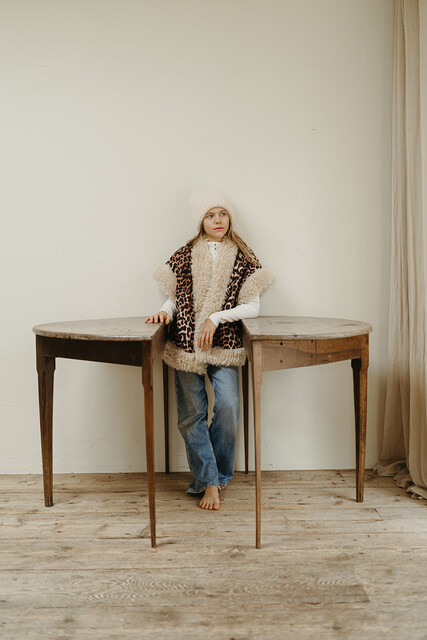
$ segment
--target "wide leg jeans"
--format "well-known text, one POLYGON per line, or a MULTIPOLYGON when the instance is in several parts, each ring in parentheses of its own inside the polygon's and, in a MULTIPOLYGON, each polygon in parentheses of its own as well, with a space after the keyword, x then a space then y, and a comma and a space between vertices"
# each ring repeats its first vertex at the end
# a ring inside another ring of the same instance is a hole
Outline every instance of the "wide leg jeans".
POLYGON ((175 370, 175 381, 178 416, 178 427, 185 442, 188 463, 193 476, 193 482, 187 487, 187 493, 200 494, 209 486, 226 486, 233 476, 236 441, 239 418, 239 395, 238 368, 208 365, 207 374, 214 390, 215 400, 211 424, 208 427, 208 400, 205 385, 205 377, 197 373, 175 370))

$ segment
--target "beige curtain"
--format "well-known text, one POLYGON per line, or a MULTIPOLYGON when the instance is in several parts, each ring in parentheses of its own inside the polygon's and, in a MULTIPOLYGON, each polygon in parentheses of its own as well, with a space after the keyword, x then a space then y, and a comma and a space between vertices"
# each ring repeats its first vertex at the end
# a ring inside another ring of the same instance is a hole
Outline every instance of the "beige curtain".
POLYGON ((425 133, 427 129, 426 90, 423 78, 427 73, 425 54, 427 0, 396 0, 394 47, 393 139, 392 152, 392 238, 387 386, 382 454, 375 468, 381 475, 394 475, 398 485, 404 487, 416 497, 427 498, 427 433, 426 372, 426 304, 425 269, 427 262, 427 220, 423 219, 423 187, 426 183, 422 160, 425 149, 425 133))

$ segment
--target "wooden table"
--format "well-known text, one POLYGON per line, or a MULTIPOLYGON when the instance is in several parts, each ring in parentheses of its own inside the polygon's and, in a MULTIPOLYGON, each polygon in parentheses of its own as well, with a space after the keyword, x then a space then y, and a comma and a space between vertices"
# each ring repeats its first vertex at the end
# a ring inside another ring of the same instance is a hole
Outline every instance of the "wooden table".
MULTIPOLYGON (((367 399, 367 374, 369 355, 369 334, 372 328, 369 324, 348 320, 277 316, 263 316, 243 321, 243 341, 251 364, 253 393, 256 486, 256 548, 261 546, 261 416, 260 396, 263 371, 283 369, 329 363, 350 359, 353 372, 353 377, 356 435, 356 501, 363 501, 367 399)), ((145 324, 145 318, 119 318, 115 319, 62 322, 35 326, 39 393, 41 439, 45 506, 53 506, 53 467, 52 444, 53 420, 53 384, 56 357, 138 366, 142 367, 142 382, 144 390, 147 473, 151 539, 152 548, 156 546, 153 411, 153 360, 161 353, 166 335, 166 326, 162 324, 145 324)), ((243 367, 244 425, 245 435, 245 470, 248 471, 248 364, 243 367)), ((166 470, 169 471, 167 365, 163 364, 166 470)))
MULTIPOLYGON (((356 443, 356 501, 363 501, 366 436, 367 400, 367 373, 369 361, 369 334, 372 330, 372 326, 366 323, 351 320, 284 316, 261 316, 257 318, 243 320, 243 341, 251 364, 253 397, 256 491, 256 548, 260 548, 261 538, 261 406, 260 402, 262 378, 263 371, 277 370, 331 363, 350 359, 353 373, 356 443)), ((247 395, 244 376, 243 383, 243 393, 247 395)))
POLYGON ((144 390, 146 454, 151 543, 152 547, 156 546, 154 463, 153 404, 153 362, 163 347, 165 336, 165 324, 145 324, 145 318, 116 318, 110 319, 63 322, 34 326, 33 331, 36 335, 36 353, 39 388, 39 400, 42 456, 45 506, 53 506, 53 467, 52 444, 53 418, 53 388, 55 361, 57 357, 100 362, 138 366, 142 367, 142 382, 144 390))

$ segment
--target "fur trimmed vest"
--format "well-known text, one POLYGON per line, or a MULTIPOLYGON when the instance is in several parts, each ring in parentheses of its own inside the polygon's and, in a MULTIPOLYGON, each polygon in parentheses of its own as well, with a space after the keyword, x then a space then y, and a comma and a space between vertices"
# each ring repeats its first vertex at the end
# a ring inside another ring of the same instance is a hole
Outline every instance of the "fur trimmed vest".
POLYGON ((166 294, 174 298, 176 306, 176 314, 171 323, 168 337, 163 354, 163 360, 175 369, 205 374, 207 364, 219 366, 238 366, 244 364, 246 356, 242 341, 241 321, 220 323, 215 331, 212 348, 203 351, 197 346, 198 335, 206 320, 212 313, 233 308, 238 305, 249 302, 254 296, 266 290, 273 280, 272 276, 268 270, 260 265, 251 263, 231 240, 226 238, 219 244, 217 260, 214 265, 207 241, 202 236, 193 247, 184 246, 177 250, 165 264, 159 266, 153 274, 166 294))

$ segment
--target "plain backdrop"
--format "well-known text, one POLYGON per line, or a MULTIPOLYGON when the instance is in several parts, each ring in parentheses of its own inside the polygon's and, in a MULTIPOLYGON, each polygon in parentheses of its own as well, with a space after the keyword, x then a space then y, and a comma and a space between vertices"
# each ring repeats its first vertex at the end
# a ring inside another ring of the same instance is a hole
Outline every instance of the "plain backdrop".
MULTIPOLYGON (((188 216, 187 195, 198 186, 214 185, 228 194, 238 208, 237 230, 276 276, 275 285, 262 297, 261 314, 321 316, 361 320, 372 324, 369 373, 367 467, 376 463, 381 439, 387 362, 391 196, 391 130, 394 2, 390 0, 34 0, 0 0, 0 212, 1 218, 0 289, 0 473, 41 473, 34 324, 66 320, 147 315, 157 311, 164 298, 151 272, 195 233, 188 216)), ((144 471, 145 465, 143 394, 138 368, 57 359, 55 378, 54 427, 54 472, 144 471)), ((349 362, 264 374, 262 392, 262 467, 266 469, 354 468, 355 447, 351 366, 349 362)), ((155 396, 156 470, 164 470, 161 365, 156 363, 155 396)), ((187 469, 184 447, 176 427, 175 405, 171 378, 171 470, 187 469)), ((236 468, 243 466, 243 440, 240 432, 236 468)))

